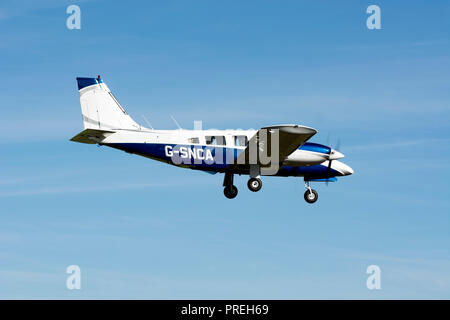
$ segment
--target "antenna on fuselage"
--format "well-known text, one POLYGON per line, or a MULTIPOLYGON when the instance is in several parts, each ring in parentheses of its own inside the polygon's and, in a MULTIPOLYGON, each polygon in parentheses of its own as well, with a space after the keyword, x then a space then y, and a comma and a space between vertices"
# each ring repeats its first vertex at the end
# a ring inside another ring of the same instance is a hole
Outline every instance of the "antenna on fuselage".
POLYGON ((144 120, 151 129, 154 130, 154 129, 151 124, 148 120, 144 115, 141 115, 144 120))
POLYGON ((176 120, 171 114, 170 116, 171 118, 180 130, 182 129, 178 122, 176 120))

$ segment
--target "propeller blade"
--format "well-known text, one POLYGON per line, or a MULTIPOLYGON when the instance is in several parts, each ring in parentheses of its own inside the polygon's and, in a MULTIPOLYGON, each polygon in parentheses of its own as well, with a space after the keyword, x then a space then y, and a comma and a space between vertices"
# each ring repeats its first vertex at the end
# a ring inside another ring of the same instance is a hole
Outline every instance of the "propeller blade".
POLYGON ((341 141, 339 138, 336 144, 335 150, 340 151, 341 145, 341 141))
MULTIPOLYGON (((328 180, 331 176, 331 168, 332 160, 329 160, 329 164, 328 164, 326 177, 328 180)), ((328 181, 326 181, 326 185, 328 186, 328 181)))
MULTIPOLYGON (((327 142, 327 146, 331 147, 330 148, 330 151, 328 155, 328 161, 329 161, 326 174, 327 180, 331 178, 331 172, 332 162, 333 160, 343 158, 344 156, 340 151, 341 144, 341 140, 339 138, 336 144, 335 148, 332 148, 334 147, 330 145, 330 133, 328 133, 327 142)), ((326 181, 326 185, 328 186, 329 181, 326 181)))

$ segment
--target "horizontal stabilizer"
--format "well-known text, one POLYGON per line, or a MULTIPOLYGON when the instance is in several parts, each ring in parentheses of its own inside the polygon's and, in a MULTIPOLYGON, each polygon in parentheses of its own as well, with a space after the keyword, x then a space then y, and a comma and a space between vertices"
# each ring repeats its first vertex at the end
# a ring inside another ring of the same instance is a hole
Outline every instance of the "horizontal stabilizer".
POLYGON ((116 132, 112 131, 93 129, 85 129, 85 130, 81 132, 77 135, 72 138, 71 141, 82 143, 91 144, 96 144, 100 142, 110 135, 116 132))

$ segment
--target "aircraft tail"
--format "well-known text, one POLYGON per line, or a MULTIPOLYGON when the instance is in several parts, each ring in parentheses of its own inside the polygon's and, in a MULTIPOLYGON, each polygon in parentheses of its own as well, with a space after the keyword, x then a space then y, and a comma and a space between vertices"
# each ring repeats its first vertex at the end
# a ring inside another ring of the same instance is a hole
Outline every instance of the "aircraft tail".
POLYGON ((140 126, 129 116, 114 96, 105 83, 104 84, 99 75, 98 78, 89 78, 77 77, 78 87, 84 127, 86 129, 105 130, 114 132, 117 129, 139 130, 140 126))

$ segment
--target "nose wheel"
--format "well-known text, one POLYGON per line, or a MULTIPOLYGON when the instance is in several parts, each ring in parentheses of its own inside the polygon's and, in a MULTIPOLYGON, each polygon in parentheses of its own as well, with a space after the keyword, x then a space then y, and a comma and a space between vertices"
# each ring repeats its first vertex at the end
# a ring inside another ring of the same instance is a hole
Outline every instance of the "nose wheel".
POLYGON ((316 202, 318 199, 318 195, 317 191, 311 188, 308 181, 305 182, 306 191, 304 194, 304 198, 306 202, 311 204, 316 202))
POLYGON ((307 190, 304 194, 304 197, 305 201, 311 204, 316 202, 318 198, 318 194, 316 190, 312 189, 311 190, 307 190))

